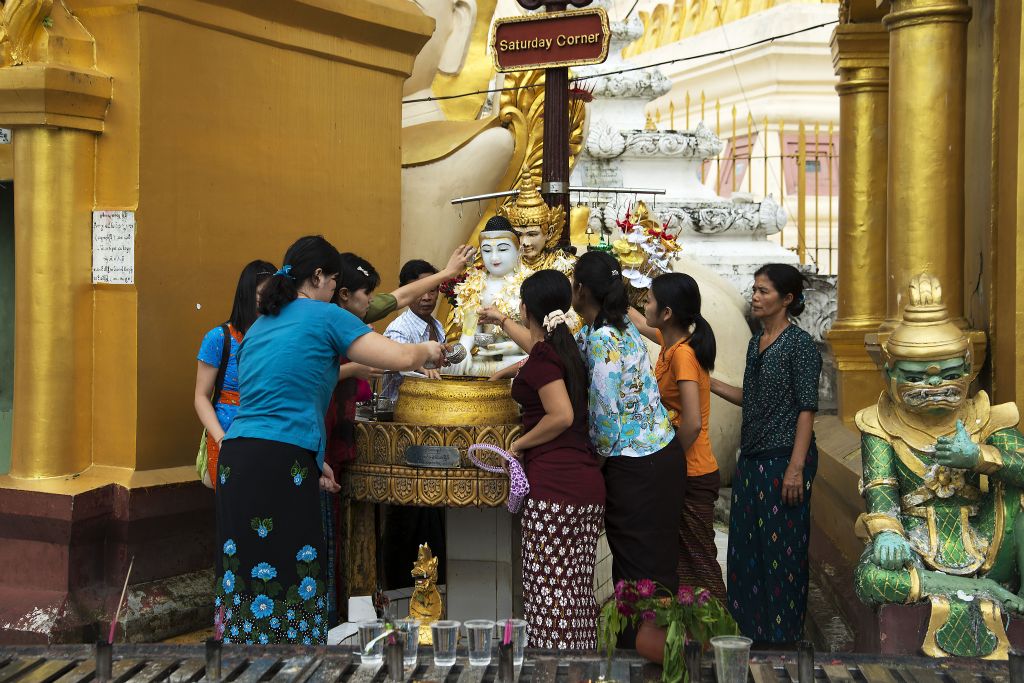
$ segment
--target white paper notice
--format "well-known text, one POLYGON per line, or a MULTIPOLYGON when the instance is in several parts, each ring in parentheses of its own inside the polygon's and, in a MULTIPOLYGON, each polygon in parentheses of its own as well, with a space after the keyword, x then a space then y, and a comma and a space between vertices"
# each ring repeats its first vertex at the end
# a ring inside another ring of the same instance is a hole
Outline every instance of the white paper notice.
POLYGON ((12 135, 10 129, 0 128, 0 144, 11 144, 12 135))
POLYGON ((134 250, 135 216, 133 211, 93 211, 92 251, 92 280, 94 284, 134 284, 134 250))

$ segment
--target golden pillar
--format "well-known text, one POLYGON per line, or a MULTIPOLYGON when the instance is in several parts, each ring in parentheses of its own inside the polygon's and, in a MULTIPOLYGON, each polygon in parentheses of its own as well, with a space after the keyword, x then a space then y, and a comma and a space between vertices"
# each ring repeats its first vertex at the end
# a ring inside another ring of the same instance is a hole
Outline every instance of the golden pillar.
POLYGON ((93 317, 91 273, 91 214, 94 196, 96 133, 101 130, 111 95, 111 79, 96 70, 93 39, 62 3, 36 2, 20 2, 2 15, 5 29, 0 47, 0 125, 14 129, 15 226, 15 354, 11 476, 24 479, 79 473, 91 464, 93 317))
POLYGON ((882 20, 890 35, 890 52, 889 149, 887 218, 888 270, 887 318, 890 324, 901 317, 904 293, 911 278, 922 271, 934 274, 944 285, 944 295, 951 317, 964 327, 964 169, 967 24, 972 14, 967 0, 893 0, 890 13, 882 20))
POLYGON ((880 23, 844 23, 836 28, 831 41, 834 68, 839 78, 836 88, 840 99, 840 176, 843 180, 839 189, 839 282, 837 319, 827 336, 836 359, 838 414, 851 427, 857 410, 876 403, 882 384, 876 366, 864 347, 865 335, 875 333, 886 318, 886 183, 888 155, 889 36, 880 23))
POLYGON ((15 318, 15 365, 11 476, 27 478, 64 475, 82 471, 91 464, 91 381, 92 359, 91 218, 95 140, 92 132, 60 128, 26 127, 15 130, 15 318))

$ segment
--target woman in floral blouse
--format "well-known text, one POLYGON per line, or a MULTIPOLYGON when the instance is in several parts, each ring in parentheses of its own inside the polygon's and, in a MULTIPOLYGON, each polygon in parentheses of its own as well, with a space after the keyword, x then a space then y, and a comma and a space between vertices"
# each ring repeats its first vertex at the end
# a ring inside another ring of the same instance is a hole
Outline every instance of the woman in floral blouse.
POLYGON ((576 337, 591 374, 589 401, 590 434, 598 454, 606 458, 604 469, 606 488, 606 532, 613 559, 613 580, 653 579, 675 592, 677 585, 676 566, 678 559, 678 521, 681 514, 686 473, 685 457, 662 402, 646 345, 638 330, 627 318, 628 302, 618 261, 608 253, 587 251, 576 263, 573 286, 573 307, 586 323, 576 337))

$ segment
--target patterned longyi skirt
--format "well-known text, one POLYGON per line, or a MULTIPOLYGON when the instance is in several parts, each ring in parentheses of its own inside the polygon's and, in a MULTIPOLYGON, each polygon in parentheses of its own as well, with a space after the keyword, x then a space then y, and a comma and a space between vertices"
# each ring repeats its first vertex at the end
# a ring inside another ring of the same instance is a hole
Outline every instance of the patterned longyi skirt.
POLYGON ((594 573, 597 539, 603 529, 604 505, 575 505, 528 498, 522 516, 523 590, 524 618, 528 622, 529 646, 534 648, 568 650, 594 650, 597 645, 596 635, 598 608, 594 594, 594 573))
POLYGON ((327 567, 318 480, 320 474, 313 453, 292 445, 261 439, 238 438, 224 441, 218 465, 216 504, 219 553, 215 605, 215 620, 223 622, 224 643, 268 644, 287 643, 312 645, 325 644, 328 631, 326 577, 327 567))

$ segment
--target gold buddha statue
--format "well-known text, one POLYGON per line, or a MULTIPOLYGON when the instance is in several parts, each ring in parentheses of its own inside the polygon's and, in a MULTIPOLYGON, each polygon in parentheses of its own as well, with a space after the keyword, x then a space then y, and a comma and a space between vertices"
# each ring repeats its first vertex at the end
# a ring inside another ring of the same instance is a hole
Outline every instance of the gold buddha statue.
POLYGON ((576 257, 560 248, 558 244, 566 219, 564 210, 561 206, 549 207, 537 189, 537 184, 531 172, 527 170, 523 173, 520 183, 520 190, 515 199, 498 208, 497 213, 507 218, 518 236, 520 245, 520 256, 523 265, 531 271, 546 269, 555 269, 571 278, 575 263, 576 257))
POLYGON ((443 606, 440 595, 436 585, 437 579, 437 568, 438 558, 433 556, 428 544, 424 543, 419 546, 418 556, 411 572, 415 585, 410 599, 409 618, 419 620, 419 643, 425 645, 432 645, 431 624, 439 620, 443 612, 443 606))

